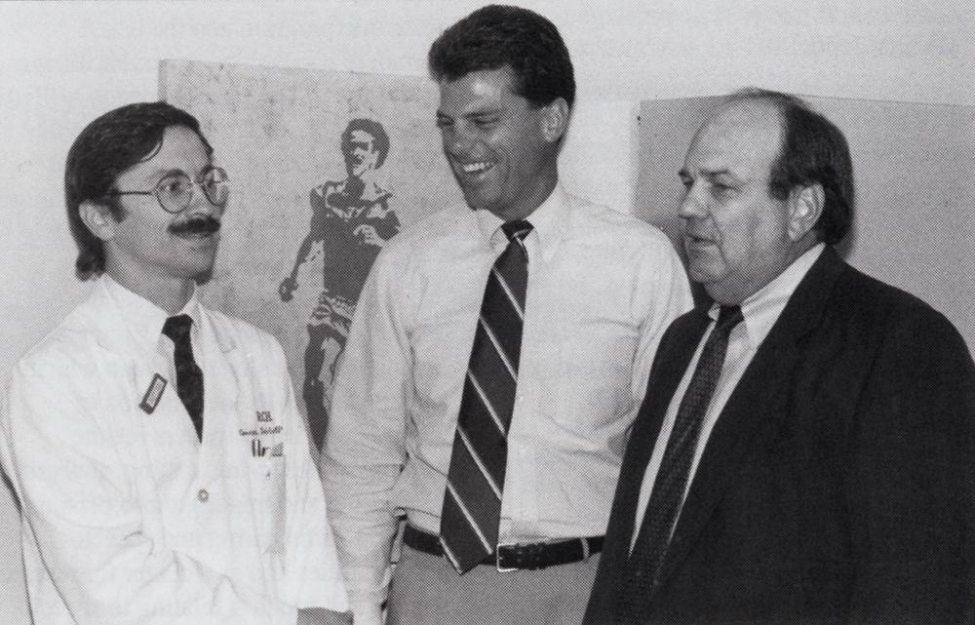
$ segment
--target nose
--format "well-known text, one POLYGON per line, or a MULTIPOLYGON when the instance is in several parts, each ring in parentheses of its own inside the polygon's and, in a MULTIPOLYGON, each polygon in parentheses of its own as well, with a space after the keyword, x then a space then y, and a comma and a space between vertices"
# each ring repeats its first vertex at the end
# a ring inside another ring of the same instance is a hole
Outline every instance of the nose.
POLYGON ((191 195, 189 203, 184 212, 188 214, 201 214, 221 215, 226 205, 218 206, 211 202, 204 190, 203 183, 199 181, 193 181, 190 191, 191 195))
POLYGON ((456 122, 448 126, 442 128, 442 137, 443 147, 446 153, 453 155, 462 155, 469 151, 474 141, 473 134, 465 123, 456 122))
POLYGON ((700 196, 700 184, 695 183, 686 187, 684 196, 678 208, 678 216, 685 219, 705 216, 707 213, 706 205, 700 196))

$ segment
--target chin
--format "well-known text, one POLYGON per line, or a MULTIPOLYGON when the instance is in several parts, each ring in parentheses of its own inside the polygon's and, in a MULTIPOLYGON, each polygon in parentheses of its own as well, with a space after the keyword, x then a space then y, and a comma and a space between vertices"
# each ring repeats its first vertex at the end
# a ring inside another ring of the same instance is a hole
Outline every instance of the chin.
POLYGON ((210 263, 196 266, 185 266, 180 269, 176 275, 183 279, 192 280, 198 284, 202 284, 208 281, 212 278, 214 271, 214 264, 210 263))
POLYGON ((694 283, 707 284, 716 281, 719 277, 717 273, 707 266, 703 266, 695 265, 695 263, 691 262, 688 267, 688 276, 694 283))
POLYGON ((213 274, 215 266, 215 257, 211 257, 204 259, 186 259, 189 260, 196 260, 199 262, 190 262, 181 267, 181 272, 182 276, 200 283, 209 279, 213 274))
POLYGON ((466 204, 473 210, 485 209, 486 210, 491 210, 492 203, 479 194, 471 192, 464 191, 464 196, 466 204))
POLYGON ((212 279, 213 275, 213 266, 201 272, 192 278, 197 285, 202 285, 208 283, 212 279))

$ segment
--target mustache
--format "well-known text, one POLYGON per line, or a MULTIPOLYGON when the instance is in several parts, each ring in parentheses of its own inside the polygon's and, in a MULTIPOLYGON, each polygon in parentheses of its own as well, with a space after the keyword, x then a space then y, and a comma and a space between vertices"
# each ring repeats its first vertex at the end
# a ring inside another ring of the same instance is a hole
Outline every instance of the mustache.
POLYGON ((168 228, 169 233, 174 235, 191 234, 213 234, 219 231, 221 226, 220 221, 211 216, 199 216, 192 217, 182 222, 171 224, 168 228))

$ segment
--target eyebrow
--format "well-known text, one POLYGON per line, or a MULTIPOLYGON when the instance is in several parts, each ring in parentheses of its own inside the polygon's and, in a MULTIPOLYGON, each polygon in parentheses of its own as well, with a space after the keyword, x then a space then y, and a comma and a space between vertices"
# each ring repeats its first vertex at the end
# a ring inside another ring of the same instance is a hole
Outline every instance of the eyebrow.
MULTIPOLYGON (((698 176, 711 179, 723 176, 727 176, 736 179, 740 179, 730 169, 724 168, 723 169, 709 170, 701 170, 698 176)), ((688 178, 693 177, 686 168, 682 168, 677 175, 682 178, 688 178)))
POLYGON ((174 175, 178 175, 182 174, 189 175, 189 172, 182 169, 176 168, 173 168, 165 170, 158 170, 154 173, 161 178, 165 178, 174 175))
MULTIPOLYGON (((489 116, 502 115, 505 113, 504 107, 491 107, 493 108, 478 109, 461 113, 458 117, 462 119, 466 119, 489 116)), ((455 119, 455 118, 447 114, 440 110, 439 109, 436 113, 437 118, 451 119, 455 119)))
POLYGON ((194 174, 180 168, 158 169, 148 172, 144 178, 147 183, 154 181, 156 183, 170 176, 177 175, 186 175, 192 180, 196 180, 216 167, 211 161, 194 174))
MULTIPOLYGON (((192 173, 178 167, 172 167, 168 169, 158 169, 150 173, 148 177, 151 178, 157 178, 160 180, 169 176, 175 176, 180 174, 184 174, 192 178, 194 177, 192 173)), ((217 166, 212 163, 206 163, 196 174, 197 176, 201 176, 217 166)))
POLYGON ((493 108, 471 111, 464 114, 463 117, 468 118, 502 115, 503 115, 505 111, 503 107, 497 107, 493 108))

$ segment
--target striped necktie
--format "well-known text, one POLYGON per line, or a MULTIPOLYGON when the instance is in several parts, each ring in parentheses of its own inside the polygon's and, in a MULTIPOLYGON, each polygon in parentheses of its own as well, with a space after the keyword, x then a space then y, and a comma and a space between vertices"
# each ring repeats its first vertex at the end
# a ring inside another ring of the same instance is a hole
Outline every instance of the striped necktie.
POLYGON ((166 320, 163 329, 163 334, 170 338, 174 344, 174 360, 176 375, 177 394, 188 412, 198 435, 198 439, 202 441, 204 396, 203 373, 194 358, 190 336, 190 332, 193 321, 190 316, 184 314, 170 317, 166 320))
POLYGON ((637 625, 646 621, 654 587, 657 582, 683 502, 693 460, 705 416, 722 370, 731 330, 744 319, 739 306, 722 306, 717 323, 707 340, 679 408, 653 488, 635 544, 625 567, 616 622, 622 625, 637 625))
POLYGON ((513 221, 501 226, 510 242, 494 264, 488 277, 464 386, 453 447, 441 519, 441 543, 450 562, 462 574, 480 563, 496 550, 507 456, 507 436, 514 406, 524 317, 525 297, 528 278, 528 255, 523 241, 533 228, 527 221, 513 221))

